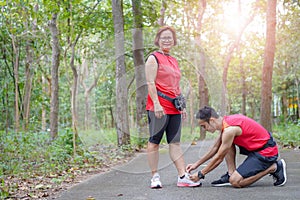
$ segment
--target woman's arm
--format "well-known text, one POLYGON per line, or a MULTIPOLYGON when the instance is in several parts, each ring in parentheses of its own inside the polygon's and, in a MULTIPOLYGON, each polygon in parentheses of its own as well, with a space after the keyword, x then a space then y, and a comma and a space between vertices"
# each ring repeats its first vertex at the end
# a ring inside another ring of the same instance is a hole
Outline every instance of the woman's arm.
POLYGON ((154 106, 154 111, 155 115, 157 118, 161 118, 164 114, 163 108, 162 107, 160 103, 158 98, 157 91, 155 83, 156 77, 157 76, 158 64, 154 56, 152 55, 150 55, 147 60, 145 64, 145 71, 146 79, 148 87, 148 91, 151 98, 153 102, 154 106))

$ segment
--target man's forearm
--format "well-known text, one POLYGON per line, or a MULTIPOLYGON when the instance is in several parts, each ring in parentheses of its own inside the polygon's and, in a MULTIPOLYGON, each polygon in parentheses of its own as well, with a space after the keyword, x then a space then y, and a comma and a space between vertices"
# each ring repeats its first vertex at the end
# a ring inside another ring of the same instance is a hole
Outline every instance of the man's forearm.
POLYGON ((202 164, 209 160, 209 159, 213 157, 213 152, 209 152, 201 158, 196 162, 198 168, 201 164, 202 164))
POLYGON ((221 157, 217 156, 215 157, 210 161, 212 162, 209 162, 207 166, 202 169, 201 172, 204 176, 205 175, 214 169, 223 161, 224 157, 221 157))

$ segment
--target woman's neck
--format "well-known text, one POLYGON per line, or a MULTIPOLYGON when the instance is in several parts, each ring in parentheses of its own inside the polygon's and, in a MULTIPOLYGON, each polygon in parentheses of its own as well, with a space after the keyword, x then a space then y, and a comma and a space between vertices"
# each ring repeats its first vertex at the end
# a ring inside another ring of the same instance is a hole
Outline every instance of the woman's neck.
POLYGON ((159 52, 163 53, 161 54, 169 55, 169 51, 160 49, 159 52))

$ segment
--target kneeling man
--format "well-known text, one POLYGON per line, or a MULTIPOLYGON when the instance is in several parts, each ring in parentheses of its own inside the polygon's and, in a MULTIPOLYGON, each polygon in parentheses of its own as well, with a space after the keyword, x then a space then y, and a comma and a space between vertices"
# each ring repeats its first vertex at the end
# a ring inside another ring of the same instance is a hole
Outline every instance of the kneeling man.
POLYGON ((189 172, 198 168, 202 164, 211 159, 211 161, 201 170, 191 175, 190 179, 194 181, 199 181, 200 179, 204 179, 205 175, 217 167, 223 160, 225 158, 228 170, 226 174, 222 176, 219 180, 212 182, 212 186, 219 186, 230 185, 239 188, 248 186, 268 174, 272 175, 274 179, 274 186, 282 186, 287 182, 286 167, 286 162, 282 159, 277 161, 278 157, 278 146, 269 132, 257 122, 243 115, 238 114, 225 116, 223 117, 219 116, 213 108, 206 106, 199 110, 196 117, 201 127, 210 132, 220 131, 218 138, 210 150, 201 158, 195 163, 187 165, 186 169, 189 172), (239 148, 241 154, 247 155, 247 157, 237 169, 235 160, 236 154, 236 144, 239 148))

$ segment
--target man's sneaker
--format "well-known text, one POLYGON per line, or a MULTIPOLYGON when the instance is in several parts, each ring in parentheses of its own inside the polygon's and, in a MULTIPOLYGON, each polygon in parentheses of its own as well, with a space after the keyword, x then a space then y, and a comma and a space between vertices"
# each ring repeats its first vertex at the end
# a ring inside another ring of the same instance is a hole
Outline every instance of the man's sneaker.
POLYGON ((212 184, 212 186, 218 187, 222 186, 226 186, 231 185, 229 181, 230 176, 229 176, 228 172, 222 176, 221 177, 219 180, 214 181, 210 184, 212 184))
POLYGON ((186 175, 182 178, 178 177, 178 179, 177 186, 180 187, 198 187, 202 185, 200 182, 201 181, 195 182, 194 183, 191 179, 190 181, 189 174, 187 173, 184 174, 186 175))
POLYGON ((277 161, 277 168, 275 172, 270 174, 273 176, 274 180, 274 186, 282 186, 286 183, 287 179, 286 170, 286 164, 284 160, 282 158, 281 160, 277 161))
POLYGON ((152 178, 151 181, 151 188, 154 189, 162 188, 162 185, 160 179, 160 175, 157 173, 155 173, 152 178))

